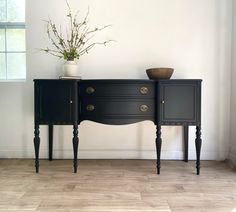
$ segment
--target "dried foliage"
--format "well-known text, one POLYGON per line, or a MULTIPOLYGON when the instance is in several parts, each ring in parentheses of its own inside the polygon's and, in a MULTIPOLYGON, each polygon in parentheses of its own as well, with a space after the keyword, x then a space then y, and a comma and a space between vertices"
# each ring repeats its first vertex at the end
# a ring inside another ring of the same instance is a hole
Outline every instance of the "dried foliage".
POLYGON ((61 58, 65 60, 70 60, 79 59, 83 54, 87 53, 96 45, 105 45, 112 40, 108 40, 103 42, 96 42, 90 43, 91 39, 95 36, 96 33, 110 26, 111 25, 102 26, 104 27, 91 29, 88 26, 88 22, 89 8, 86 15, 82 22, 77 19, 78 11, 74 16, 70 6, 67 0, 66 3, 68 8, 68 12, 67 16, 70 24, 69 33, 67 29, 67 34, 63 35, 61 28, 61 25, 59 31, 57 27, 50 18, 47 22, 47 33, 48 37, 52 44, 53 48, 48 47, 45 49, 40 49, 43 51, 57 57, 61 58))

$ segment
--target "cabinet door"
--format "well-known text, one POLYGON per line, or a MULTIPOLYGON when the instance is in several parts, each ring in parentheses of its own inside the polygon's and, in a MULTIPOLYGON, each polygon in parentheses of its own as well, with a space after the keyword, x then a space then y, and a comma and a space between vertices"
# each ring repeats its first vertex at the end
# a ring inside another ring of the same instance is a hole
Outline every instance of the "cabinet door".
POLYGON ((76 95, 75 96, 76 88, 75 83, 67 81, 54 80, 56 81, 42 81, 36 82, 35 103, 36 105, 35 110, 38 123, 45 124, 51 123, 56 124, 70 124, 74 122, 76 117, 77 117, 75 113, 76 95))
POLYGON ((161 122, 165 124, 181 124, 186 123, 191 124, 195 124, 200 121, 200 90, 197 82, 182 82, 180 83, 161 83, 160 88, 160 114, 161 122))

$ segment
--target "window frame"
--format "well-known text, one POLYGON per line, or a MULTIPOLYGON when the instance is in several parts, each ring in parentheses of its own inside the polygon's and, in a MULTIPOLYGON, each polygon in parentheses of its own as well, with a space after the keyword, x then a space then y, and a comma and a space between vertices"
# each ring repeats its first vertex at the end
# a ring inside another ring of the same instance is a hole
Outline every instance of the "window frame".
MULTIPOLYGON (((5 50, 3 51, 0 50, 0 53, 4 53, 5 55, 5 63, 6 77, 2 79, 0 79, 0 82, 12 82, 10 81, 17 82, 26 81, 27 76, 26 65, 25 68, 25 78, 21 78, 17 79, 18 78, 13 79, 9 79, 7 76, 8 74, 7 57, 7 53, 24 53, 25 55, 25 65, 26 63, 26 37, 25 40, 25 50, 23 51, 7 51, 7 29, 24 29, 26 32, 26 27, 25 22, 7 22, 9 21, 2 22, 0 20, 0 30, 4 29, 5 39, 5 50)), ((7 14, 7 0, 5 0, 6 2, 6 16, 7 14)), ((26 36, 26 33, 25 34, 26 36)))

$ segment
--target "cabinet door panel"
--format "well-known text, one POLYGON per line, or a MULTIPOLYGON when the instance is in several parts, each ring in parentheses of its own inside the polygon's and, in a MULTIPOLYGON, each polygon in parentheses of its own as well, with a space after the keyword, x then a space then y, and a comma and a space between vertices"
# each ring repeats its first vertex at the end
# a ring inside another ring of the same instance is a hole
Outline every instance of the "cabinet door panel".
POLYGON ((36 92, 36 98, 38 98, 38 116, 39 122, 47 124, 48 123, 54 123, 67 124, 73 122, 74 101, 74 91, 75 93, 74 85, 75 84, 71 83, 56 81, 54 82, 52 81, 48 82, 40 82, 38 85, 38 92, 36 92))
POLYGON ((188 84, 170 84, 166 83, 168 84, 162 84, 161 87, 161 118, 162 122, 173 123, 178 123, 188 122, 193 123, 197 122, 197 112, 198 107, 197 102, 197 96, 198 94, 197 89, 197 85, 196 83, 188 84))

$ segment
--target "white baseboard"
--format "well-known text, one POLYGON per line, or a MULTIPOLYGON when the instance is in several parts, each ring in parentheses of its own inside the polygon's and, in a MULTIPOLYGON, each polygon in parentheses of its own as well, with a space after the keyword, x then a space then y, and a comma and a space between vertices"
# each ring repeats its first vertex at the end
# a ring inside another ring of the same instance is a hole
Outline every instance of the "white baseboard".
POLYGON ((234 153, 230 152, 229 155, 229 160, 231 164, 231 165, 236 166, 236 153, 234 153))
MULTIPOLYGON (((81 159, 156 159, 156 151, 154 150, 99 150, 82 150, 84 149, 78 151, 78 158, 81 159)), ((17 150, 13 151, 4 150, 0 150, 0 158, 34 158, 34 151, 30 150, 21 151, 17 150)), ((161 159, 174 160, 182 160, 184 156, 184 155, 183 151, 162 151, 161 154, 161 159)), ((53 158, 56 159, 69 159, 73 158, 73 151, 71 150, 54 150, 53 153, 53 158)), ((215 152, 202 152, 201 155, 201 159, 204 160, 217 160, 217 153, 215 152)), ((40 151, 40 158, 48 158, 48 151, 43 149, 41 150, 40 151)), ((195 151, 189 151, 189 160, 194 160, 196 159, 196 155, 195 151)))

